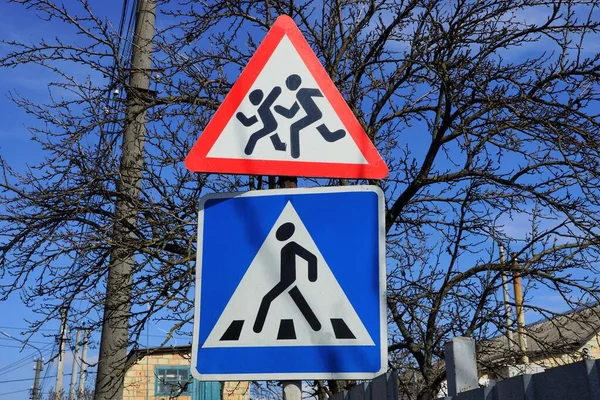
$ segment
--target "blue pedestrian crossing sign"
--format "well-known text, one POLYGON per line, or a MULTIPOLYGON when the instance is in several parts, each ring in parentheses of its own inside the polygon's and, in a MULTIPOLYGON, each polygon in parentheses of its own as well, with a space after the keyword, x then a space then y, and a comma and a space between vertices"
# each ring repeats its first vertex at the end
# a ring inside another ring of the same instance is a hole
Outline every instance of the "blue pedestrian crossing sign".
POLYGON ((288 189, 207 195, 200 200, 192 371, 196 379, 208 381, 224 380, 371 379, 387 369, 387 331, 385 301, 385 258, 384 195, 377 186, 347 186, 306 189, 288 189))

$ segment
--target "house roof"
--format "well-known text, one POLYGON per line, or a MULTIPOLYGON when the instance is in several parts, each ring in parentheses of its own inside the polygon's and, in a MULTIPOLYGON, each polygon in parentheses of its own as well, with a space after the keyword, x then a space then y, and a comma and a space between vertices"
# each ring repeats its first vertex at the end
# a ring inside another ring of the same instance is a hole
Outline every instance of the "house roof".
MULTIPOLYGON (((525 333, 527 340, 527 352, 530 357, 534 357, 542 355, 558 355, 572 353, 578 350, 596 334, 600 331, 600 305, 596 304, 557 315, 553 317, 526 326, 525 333)), ((478 357, 481 362, 492 362, 514 356, 519 348, 517 335, 514 331, 510 350, 508 352, 507 339, 505 335, 498 336, 488 341, 483 341, 478 344, 478 357)))
POLYGON ((189 356, 191 353, 191 345, 182 345, 180 346, 152 347, 146 348, 137 348, 130 350, 126 362, 128 367, 147 356, 152 355, 175 354, 179 354, 183 356, 189 356))

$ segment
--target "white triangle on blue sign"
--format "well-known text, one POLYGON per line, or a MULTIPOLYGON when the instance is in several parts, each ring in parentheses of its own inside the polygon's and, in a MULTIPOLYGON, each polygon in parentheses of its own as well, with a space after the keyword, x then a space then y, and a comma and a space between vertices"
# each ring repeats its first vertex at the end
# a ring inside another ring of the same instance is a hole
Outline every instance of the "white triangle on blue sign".
POLYGON ((207 348, 237 347, 326 346, 375 346, 374 342, 291 203, 288 202, 254 258, 202 347, 207 348), (309 280, 309 262, 301 255, 296 255, 295 260, 296 279, 292 284, 284 284, 284 289, 275 291, 281 293, 271 300, 262 324, 257 324, 259 309, 265 310, 265 294, 272 292, 276 286, 281 287, 281 252, 284 245, 293 241, 316 258, 316 279, 309 280), (278 228, 287 223, 292 223, 295 229, 292 236, 285 240, 279 240, 276 235, 278 228))

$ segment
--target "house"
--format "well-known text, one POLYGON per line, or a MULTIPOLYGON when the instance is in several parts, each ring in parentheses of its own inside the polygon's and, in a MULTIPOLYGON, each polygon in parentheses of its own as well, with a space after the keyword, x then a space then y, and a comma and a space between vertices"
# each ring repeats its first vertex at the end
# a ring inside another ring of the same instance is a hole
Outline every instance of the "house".
POLYGON ((249 382, 201 382, 193 379, 190 371, 191 363, 191 345, 183 346, 161 347, 133 350, 128 354, 124 382, 124 400, 145 400, 149 399, 156 400, 178 399, 183 400, 249 400, 249 382))
MULTIPOLYGON (((526 365, 522 363, 522 354, 519 348, 517 332, 513 332, 512 342, 504 335, 497 336, 489 340, 479 341, 476 345, 476 352, 477 370, 480 386, 493 386, 493 382, 502 380, 525 373, 529 374, 541 372, 547 369, 572 363, 586 359, 600 359, 600 305, 596 304, 553 316, 526 326, 525 331, 527 346, 526 353, 529 361, 526 365)), ((419 385, 423 384, 419 376, 413 373, 399 376, 400 386, 404 388, 404 393, 415 387, 412 391, 416 392, 419 385)), ((444 380, 436 397, 441 398, 448 396, 447 382, 444 380)), ((440 360, 433 367, 440 370, 446 367, 444 360, 440 360)))
POLYGON ((506 336, 499 336, 488 341, 481 341, 477 347, 477 360, 481 371, 486 371, 493 379, 502 379, 523 371, 517 369, 529 368, 530 372, 571 363, 585 359, 600 359, 600 305, 594 305, 557 315, 526 326, 525 331, 529 363, 526 367, 521 365, 517 333, 513 333, 512 343, 506 336))

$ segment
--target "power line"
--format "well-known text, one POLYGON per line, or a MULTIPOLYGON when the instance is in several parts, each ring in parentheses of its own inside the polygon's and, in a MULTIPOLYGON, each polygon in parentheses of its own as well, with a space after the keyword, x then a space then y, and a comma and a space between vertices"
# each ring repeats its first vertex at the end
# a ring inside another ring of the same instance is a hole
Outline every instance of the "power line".
MULTIPOLYGON (((53 342, 47 342, 37 341, 27 340, 27 343, 40 344, 49 344, 53 342)), ((14 340, 14 339, 2 337, 0 337, 0 340, 8 341, 10 340, 14 340)), ((3 346, 4 345, 0 345, 1 346, 3 346)), ((23 347, 21 346, 20 346, 18 347, 23 347)))
MULTIPOLYGON (((23 359, 19 362, 17 362, 13 363, 10 367, 6 367, 2 368, 2 375, 12 372, 16 370, 24 367, 31 363, 35 358, 35 354, 33 358, 29 358, 23 359)), ((42 357, 50 355, 49 351, 42 353, 42 357)))
POLYGON ((3 396, 17 393, 29 391, 29 389, 24 389, 20 390, 11 392, 4 393, 0 393, 0 396, 3 396))
MULTIPOLYGON (((1 329, 19 330, 26 331, 30 329, 31 328, 27 327, 22 327, 4 326, 0 326, 0 330, 1 329)), ((57 330, 53 329, 48 329, 38 328, 40 329, 36 329, 36 331, 49 331, 54 332, 57 330)))
MULTIPOLYGON (((191 337, 186 337, 172 336, 171 339, 189 340, 191 340, 191 337)), ((146 335, 150 337, 163 338, 164 340, 165 336, 163 335, 157 335, 149 334, 151 335, 146 335)), ((160 331, 160 328, 156 328, 159 329, 160 331)))
MULTIPOLYGON (((26 365, 34 359, 37 354, 36 353, 32 353, 28 355, 18 360, 17 360, 10 364, 0 368, 0 375, 4 374, 5 371, 9 372, 19 368, 26 365)), ((43 357, 45 353, 48 354, 47 348, 53 344, 51 343, 39 349, 43 357), (45 350, 43 352, 41 350, 45 350)))
MULTIPOLYGON (((46 369, 45 370, 44 375, 41 381, 40 386, 40 393, 43 393, 44 386, 46 382, 46 378, 47 378, 49 372, 54 364, 55 363, 50 363, 52 364, 48 364, 46 369)), ((54 343, 52 348, 51 353, 54 353, 54 351, 56 347, 56 343, 54 343)))
MULTIPOLYGON (((18 379, 10 380, 0 381, 0 384, 5 383, 9 383, 18 382, 34 380, 36 378, 21 378, 23 379, 18 379)), ((72 375, 70 374, 65 374, 65 376, 72 375)), ((57 377, 55 376, 51 376, 50 378, 57 377)))
POLYGON ((0 344, 0 347, 5 348, 16 348, 20 349, 24 347, 23 346, 11 345, 0 344))
MULTIPOLYGON (((18 379, 14 380, 0 381, 0 384, 5 383, 10 383, 26 381, 34 380, 36 378, 29 378, 25 379, 18 379)), ((1 393, 0 392, 0 396, 8 395, 23 392, 31 390, 29 389, 23 389, 21 390, 11 392, 1 393)), ((65 374, 65 376, 68 376, 72 374, 70 374, 65 374)), ((52 378, 57 376, 53 376, 49 378, 52 378)))
POLYGON ((19 367, 16 366, 19 365, 23 363, 27 363, 31 361, 32 361, 36 354, 37 353, 33 353, 31 354, 26 356, 4 367, 0 368, 0 376, 3 372, 7 370, 12 370, 19 367))
POLYGON ((51 363, 50 365, 49 363, 44 373, 44 375, 41 381, 40 386, 40 393, 43 393, 46 383, 48 382, 47 379, 51 379, 49 373, 49 371, 53 369, 54 365, 54 363, 51 363))
POLYGON ((23 360, 17 364, 18 363, 14 363, 15 365, 10 366, 7 371, 5 367, 1 375, 3 375, 8 374, 26 366, 30 364, 34 360, 29 359, 23 360))

